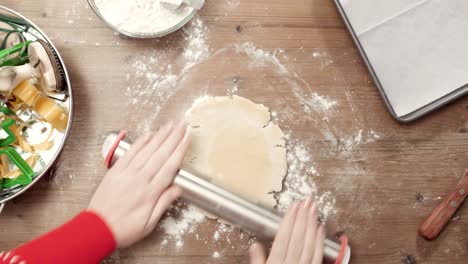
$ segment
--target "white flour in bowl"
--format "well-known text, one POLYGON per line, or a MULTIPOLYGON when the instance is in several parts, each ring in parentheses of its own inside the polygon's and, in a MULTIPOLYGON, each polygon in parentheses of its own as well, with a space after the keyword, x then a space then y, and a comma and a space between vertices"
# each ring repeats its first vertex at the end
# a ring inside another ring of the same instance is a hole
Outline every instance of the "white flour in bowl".
POLYGON ((188 6, 184 6, 176 10, 171 10, 161 5, 160 0, 94 0, 95 3, 103 17, 110 23, 116 27, 124 31, 135 33, 152 34, 166 31, 174 27, 187 20, 194 10, 188 6))

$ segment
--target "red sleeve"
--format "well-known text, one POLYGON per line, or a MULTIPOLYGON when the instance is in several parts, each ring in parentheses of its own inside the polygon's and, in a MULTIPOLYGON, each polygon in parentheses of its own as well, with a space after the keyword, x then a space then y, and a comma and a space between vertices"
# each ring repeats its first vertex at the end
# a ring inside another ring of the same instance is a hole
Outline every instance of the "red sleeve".
POLYGON ((113 234, 103 220, 93 212, 86 211, 81 213, 69 222, 54 230, 28 243, 17 248, 10 252, 0 254, 0 264, 9 263, 15 258, 14 264, 24 261, 28 264, 45 263, 52 263, 57 264, 68 263, 66 264, 98 263, 115 250, 116 244, 113 234))

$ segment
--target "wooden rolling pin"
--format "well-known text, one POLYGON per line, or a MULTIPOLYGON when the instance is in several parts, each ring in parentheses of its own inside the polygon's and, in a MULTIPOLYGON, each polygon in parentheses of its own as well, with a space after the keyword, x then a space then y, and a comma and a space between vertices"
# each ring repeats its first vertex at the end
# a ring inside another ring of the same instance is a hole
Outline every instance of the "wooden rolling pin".
POLYGON ((432 213, 420 227, 419 232, 422 236, 429 240, 435 239, 440 233, 468 195, 468 171, 466 171, 464 175, 456 187, 438 207, 436 207, 432 213))

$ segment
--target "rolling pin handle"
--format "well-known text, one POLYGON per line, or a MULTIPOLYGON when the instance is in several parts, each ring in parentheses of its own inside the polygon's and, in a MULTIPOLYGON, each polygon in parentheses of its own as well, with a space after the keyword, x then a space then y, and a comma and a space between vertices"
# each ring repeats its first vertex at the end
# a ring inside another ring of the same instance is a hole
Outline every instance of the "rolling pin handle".
POLYGON ((436 238, 447 224, 452 217, 463 202, 467 196, 468 184, 468 171, 466 171, 463 177, 459 182, 456 188, 453 192, 449 194, 445 200, 443 200, 439 206, 435 208, 431 214, 421 226, 419 230, 420 235, 424 237, 429 240, 432 240, 436 238))
POLYGON ((5 205, 6 204, 2 203, 0 205, 0 215, 2 211, 5 205))
POLYGON ((118 135, 112 134, 108 137, 104 143, 103 150, 103 154, 105 157, 105 164, 106 168, 110 168, 115 162, 120 157, 117 157, 117 159, 114 159, 114 156, 123 138, 127 135, 127 131, 121 131, 118 135))

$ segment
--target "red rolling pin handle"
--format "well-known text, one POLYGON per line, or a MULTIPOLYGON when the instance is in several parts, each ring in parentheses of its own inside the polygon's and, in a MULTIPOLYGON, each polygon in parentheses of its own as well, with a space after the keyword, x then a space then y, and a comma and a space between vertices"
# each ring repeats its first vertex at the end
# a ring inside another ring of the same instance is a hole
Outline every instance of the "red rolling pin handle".
POLYGON ((466 171, 463 177, 458 184, 456 188, 453 192, 449 194, 447 198, 437 207, 421 226, 419 230, 420 234, 427 239, 431 240, 436 238, 463 202, 467 196, 468 192, 468 171, 466 171))

